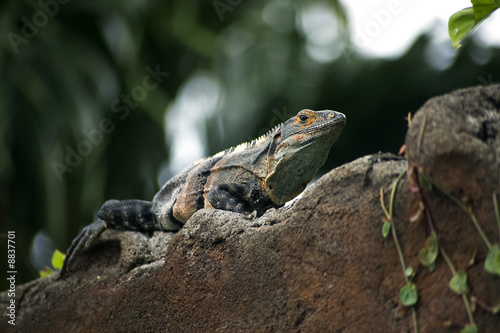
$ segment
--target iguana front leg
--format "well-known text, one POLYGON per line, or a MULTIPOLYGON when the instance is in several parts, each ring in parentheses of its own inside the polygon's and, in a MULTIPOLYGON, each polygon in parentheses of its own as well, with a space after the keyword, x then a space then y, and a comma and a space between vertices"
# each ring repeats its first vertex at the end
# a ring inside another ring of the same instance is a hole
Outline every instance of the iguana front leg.
POLYGON ((262 214, 267 209, 271 207, 276 207, 276 205, 262 195, 256 187, 247 184, 223 183, 211 189, 207 195, 207 199, 213 208, 235 212, 247 215, 251 219, 256 216, 262 214))
POLYGON ((248 213, 249 209, 247 201, 245 198, 247 190, 242 185, 236 184, 221 184, 217 186, 208 192, 207 198, 210 203, 214 208, 218 209, 231 211, 244 214, 244 213, 248 213))
POLYGON ((108 200, 101 208, 98 213, 98 217, 95 222, 85 227, 79 235, 75 238, 67 252, 62 268, 60 272, 60 276, 63 280, 67 277, 78 254, 84 250, 89 248, 97 237, 107 228, 121 229, 141 231, 149 231, 162 230, 157 221, 157 216, 152 208, 153 202, 137 200, 125 200, 121 201, 115 200, 108 200))

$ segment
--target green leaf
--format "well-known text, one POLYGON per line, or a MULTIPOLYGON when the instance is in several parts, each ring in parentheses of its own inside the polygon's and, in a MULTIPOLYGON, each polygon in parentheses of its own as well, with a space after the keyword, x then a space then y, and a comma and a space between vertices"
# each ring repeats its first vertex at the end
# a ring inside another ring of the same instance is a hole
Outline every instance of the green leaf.
POLYGON ((53 267, 58 270, 61 270, 65 258, 65 254, 60 251, 57 249, 56 249, 53 254, 51 262, 53 267))
POLYGON ((477 333, 478 331, 477 327, 474 323, 473 325, 468 325, 459 332, 461 333, 477 333))
POLYGON ((382 228, 382 234, 385 239, 388 235, 390 231, 391 227, 391 226, 390 222, 386 221, 385 221, 382 228))
POLYGON ((424 248, 422 248, 419 252, 418 256, 420 261, 424 266, 428 267, 432 266, 437 258, 437 257, 439 250, 438 244, 437 237, 435 232, 432 232, 425 242, 424 248))
POLYGON ((452 15, 449 20, 448 25, 449 35, 454 49, 461 47, 461 41, 486 19, 491 13, 499 7, 500 0, 472 0, 473 7, 466 8, 452 15))
POLYGON ((500 275, 500 250, 498 245, 493 245, 495 246, 492 246, 487 255, 484 266, 486 271, 492 274, 500 275))
POLYGON ((461 41, 470 33, 475 25, 475 18, 473 8, 469 7, 462 10, 453 14, 449 19, 448 26, 449 34, 454 50, 458 49, 461 45, 461 41))
POLYGON ((436 266, 434 261, 432 264, 428 266, 429 271, 432 273, 435 269, 436 266))
POLYGON ((469 288, 467 284, 467 276, 465 272, 460 270, 455 273, 455 274, 452 278, 449 283, 449 287, 456 293, 460 295, 469 293, 469 288))
POLYGON ((399 294, 399 296, 400 300, 404 306, 410 306, 415 305, 418 299, 418 295, 415 284, 411 283, 411 282, 401 288, 399 294))
POLYGON ((43 270, 39 271, 39 273, 40 277, 44 278, 50 275, 56 271, 53 271, 52 269, 47 266, 45 266, 43 270))
POLYGON ((475 23, 479 24, 479 23, 490 15, 495 10, 499 7, 497 4, 493 3, 493 1, 491 0, 472 0, 471 2, 473 5, 472 9, 473 7, 475 18, 475 23))
POLYGON ((405 271, 405 275, 407 278, 411 278, 413 276, 414 270, 412 267, 407 267, 405 271))

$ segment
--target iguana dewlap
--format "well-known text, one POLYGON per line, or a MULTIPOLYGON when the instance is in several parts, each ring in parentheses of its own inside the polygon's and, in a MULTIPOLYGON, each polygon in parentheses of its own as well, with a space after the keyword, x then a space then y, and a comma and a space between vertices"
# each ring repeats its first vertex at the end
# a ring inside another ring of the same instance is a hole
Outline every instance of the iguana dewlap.
POLYGON ((85 228, 73 242, 68 251, 61 274, 63 279, 76 254, 83 248, 89 247, 93 240, 106 228, 126 229, 140 231, 151 231, 155 230, 176 231, 198 210, 205 208, 221 209, 246 214, 256 213, 261 216, 270 207, 280 207, 303 191, 319 169, 325 162, 332 144, 336 141, 344 127, 346 120, 344 114, 331 110, 315 111, 306 109, 259 138, 250 142, 241 144, 194 163, 169 180, 155 196, 152 202, 137 200, 108 200, 100 209, 97 220, 85 228))

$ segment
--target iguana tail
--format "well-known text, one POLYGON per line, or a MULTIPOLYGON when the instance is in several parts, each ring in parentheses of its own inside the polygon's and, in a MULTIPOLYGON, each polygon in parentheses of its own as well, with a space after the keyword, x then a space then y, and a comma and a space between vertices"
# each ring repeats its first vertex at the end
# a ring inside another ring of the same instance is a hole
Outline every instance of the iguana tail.
POLYGON ((153 206, 152 202, 136 200, 125 200, 121 201, 115 200, 109 200, 103 205, 98 213, 98 217, 96 221, 84 228, 77 238, 75 238, 67 252, 60 274, 60 278, 67 279, 69 272, 72 268, 76 255, 83 249, 89 248, 95 239, 101 234, 103 230, 110 227, 116 229, 123 229, 141 231, 149 231, 162 230, 153 211, 153 206))

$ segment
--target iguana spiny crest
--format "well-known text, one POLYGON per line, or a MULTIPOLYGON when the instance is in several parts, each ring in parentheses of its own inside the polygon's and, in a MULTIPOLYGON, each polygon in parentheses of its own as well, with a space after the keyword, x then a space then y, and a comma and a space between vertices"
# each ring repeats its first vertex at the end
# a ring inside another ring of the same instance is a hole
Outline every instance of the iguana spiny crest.
POLYGON ((68 251, 60 277, 65 277, 77 253, 83 249, 89 247, 95 238, 106 228, 124 229, 140 231, 151 231, 155 230, 176 231, 198 210, 205 208, 221 209, 246 214, 256 213, 261 216, 268 208, 280 207, 303 191, 326 160, 330 149, 341 133, 345 125, 345 116, 341 113, 329 110, 315 111, 305 109, 301 111, 294 117, 277 126, 271 131, 257 139, 223 151, 194 163, 166 182, 151 202, 138 200, 109 200, 101 208, 95 222, 86 227, 74 241, 68 251))

